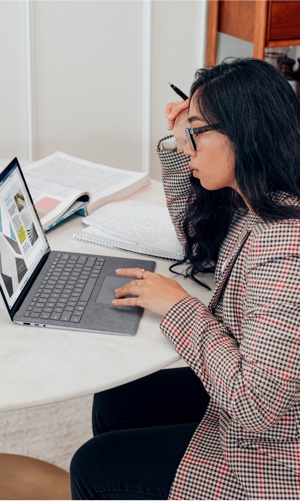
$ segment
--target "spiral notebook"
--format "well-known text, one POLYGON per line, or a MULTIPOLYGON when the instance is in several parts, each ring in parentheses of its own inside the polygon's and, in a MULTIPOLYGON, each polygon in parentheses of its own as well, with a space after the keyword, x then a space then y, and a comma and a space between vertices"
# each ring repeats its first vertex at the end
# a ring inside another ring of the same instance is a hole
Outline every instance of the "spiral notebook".
POLYGON ((184 254, 183 247, 178 240, 167 208, 138 201, 127 200, 108 204, 95 211, 94 213, 87 217, 83 218, 83 222, 89 226, 86 229, 74 234, 74 238, 80 240, 100 245, 111 248, 116 248, 160 258, 164 258, 172 260, 178 260, 182 259, 184 254))

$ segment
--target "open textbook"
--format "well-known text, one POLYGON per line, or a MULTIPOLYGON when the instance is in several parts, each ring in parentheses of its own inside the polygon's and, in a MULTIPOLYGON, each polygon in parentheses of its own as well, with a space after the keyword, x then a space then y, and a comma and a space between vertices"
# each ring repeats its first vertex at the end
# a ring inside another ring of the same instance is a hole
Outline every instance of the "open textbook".
POLYGON ((43 227, 46 231, 74 213, 81 210, 82 215, 89 214, 99 207, 109 202, 119 199, 132 193, 149 184, 150 179, 148 174, 120 169, 106 166, 79 159, 60 152, 57 152, 22 169, 43 227))
POLYGON ((83 222, 89 226, 87 228, 78 233, 74 234, 75 239, 81 240, 112 248, 116 248, 167 259, 180 260, 184 254, 183 247, 178 240, 167 208, 138 201, 127 200, 107 204, 99 209, 89 216, 83 219, 83 222))

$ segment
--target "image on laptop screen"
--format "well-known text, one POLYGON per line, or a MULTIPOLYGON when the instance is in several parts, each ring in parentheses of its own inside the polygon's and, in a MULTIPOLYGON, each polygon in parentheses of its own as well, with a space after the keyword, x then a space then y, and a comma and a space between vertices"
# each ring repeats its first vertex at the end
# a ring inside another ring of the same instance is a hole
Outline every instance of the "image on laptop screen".
POLYGON ((17 160, 10 165, 7 174, 0 181, 0 283, 4 293, 7 303, 11 309, 23 289, 33 273, 42 257, 48 249, 48 243, 38 220, 23 180, 19 170, 17 160))

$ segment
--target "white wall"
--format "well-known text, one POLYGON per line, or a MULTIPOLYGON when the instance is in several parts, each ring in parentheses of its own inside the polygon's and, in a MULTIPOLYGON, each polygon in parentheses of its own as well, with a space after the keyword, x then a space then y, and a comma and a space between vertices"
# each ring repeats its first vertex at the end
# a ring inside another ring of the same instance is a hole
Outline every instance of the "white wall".
POLYGON ((154 150, 156 142, 166 131, 163 109, 168 100, 177 98, 168 86, 168 81, 172 81, 188 92, 196 68, 204 63, 206 0, 195 1, 183 0, 150 1, 108 0, 33 0, 0 1, 0 47, 1 64, 0 95, 0 158, 41 158, 58 150, 93 161, 135 170, 147 170, 151 163, 151 176, 160 179, 160 171, 154 150))
POLYGON ((228 57, 252 57, 253 53, 253 44, 249 42, 241 40, 226 34, 222 33, 218 33, 217 50, 217 64, 221 62, 224 59, 228 57))
POLYGON ((144 21, 145 1, 43 1, 0 1, 0 55, 1 59, 0 100, 0 158, 11 158, 16 155, 26 160, 32 152, 35 159, 41 158, 57 150, 94 161, 135 170, 145 169, 142 152, 143 128, 144 51, 145 47, 143 31, 149 20, 144 21), (32 111, 32 135, 30 128, 32 111), (31 48, 25 41, 31 41, 31 48))
POLYGON ((73 1, 45 2, 34 3, 34 12, 35 100, 36 138, 35 156, 39 158, 59 149, 71 154, 111 165, 137 170, 141 169, 142 75, 142 14, 143 6, 142 2, 121 2, 73 1))
POLYGON ((17 155, 22 158, 27 158, 27 115, 26 86, 25 57, 24 42, 25 38, 24 21, 24 3, 21 1, 12 2, 8 0, 6 1, 0 1, 0 109, 0 158, 11 158, 17 155))
POLYGON ((168 82, 173 83, 187 94, 189 93, 196 69, 205 65, 206 18, 206 1, 154 1, 152 5, 152 49, 151 102, 151 146, 150 150, 151 166, 151 175, 160 180, 160 166, 156 152, 156 144, 160 138, 170 134, 166 127, 166 121, 164 117, 164 108, 169 101, 181 100, 169 86, 168 82))
MULTIPOLYGON (((58 150, 89 160, 114 166, 136 170, 150 170, 151 176, 160 180, 160 167, 155 150, 158 139, 168 133, 163 113, 166 102, 178 99, 167 83, 173 82, 188 94, 196 69, 205 65, 205 52, 207 0, 0 0, 0 58, 1 64, 0 93, 0 158, 41 158, 58 150)), ((252 44, 219 33, 217 61, 229 56, 252 56, 252 44)))

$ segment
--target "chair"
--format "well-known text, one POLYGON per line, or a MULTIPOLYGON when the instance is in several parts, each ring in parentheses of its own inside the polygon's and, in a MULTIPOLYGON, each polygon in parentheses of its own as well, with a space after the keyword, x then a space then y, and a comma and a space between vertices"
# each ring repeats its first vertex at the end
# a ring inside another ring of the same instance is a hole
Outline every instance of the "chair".
POLYGON ((66 500, 71 499, 70 482, 69 473, 58 467, 37 459, 18 455, 0 453, 0 500, 13 500, 66 500))

